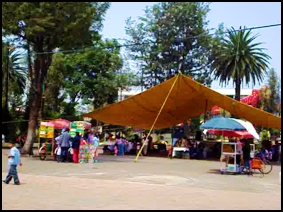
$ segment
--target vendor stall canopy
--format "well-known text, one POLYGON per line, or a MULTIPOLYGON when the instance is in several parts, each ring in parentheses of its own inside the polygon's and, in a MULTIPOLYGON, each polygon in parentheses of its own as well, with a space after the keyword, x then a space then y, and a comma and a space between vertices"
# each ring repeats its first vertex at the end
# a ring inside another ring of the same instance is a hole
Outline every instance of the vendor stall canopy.
POLYGON ((281 118, 274 115, 248 105, 237 101, 231 98, 221 94, 203 85, 184 75, 178 75, 170 79, 137 95, 129 98, 123 101, 112 104, 84 115, 84 117, 87 117, 101 121, 105 123, 123 126, 131 126, 140 129, 150 129, 168 94, 172 90, 153 128, 154 129, 158 129, 167 128, 173 126, 177 123, 199 116, 212 109, 212 107, 216 105, 236 116, 248 120, 253 124, 259 126, 276 129, 281 129, 281 118))

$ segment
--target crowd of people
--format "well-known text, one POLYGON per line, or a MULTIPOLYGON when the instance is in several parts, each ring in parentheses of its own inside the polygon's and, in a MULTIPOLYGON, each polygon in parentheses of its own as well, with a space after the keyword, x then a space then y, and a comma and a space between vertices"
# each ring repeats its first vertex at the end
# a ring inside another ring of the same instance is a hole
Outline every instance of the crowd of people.
MULTIPOLYGON (((57 135, 55 139, 57 146, 55 154, 57 155, 57 162, 67 162, 70 155, 72 155, 71 161, 75 163, 83 163, 90 162, 91 159, 93 163, 99 162, 99 153, 98 149, 101 136, 100 134, 92 130, 86 130, 83 137, 78 131, 73 139, 70 135, 69 129, 63 129, 60 135, 57 135), (68 150, 72 150, 71 154, 68 154, 71 152, 68 150)), ((135 133, 134 139, 128 140, 122 133, 118 133, 115 135, 110 134, 106 137, 107 143, 103 148, 103 152, 108 152, 116 156, 123 156, 126 154, 137 154, 144 143, 142 154, 145 156, 152 145, 152 137, 145 134, 141 137, 135 133)))
MULTIPOLYGON (((192 140, 185 138, 179 138, 173 145, 173 147, 178 147, 182 147, 186 148, 186 151, 182 154, 189 154, 191 159, 205 159, 207 156, 208 151, 208 147, 206 146, 204 142, 193 140, 192 140)), ((173 148, 172 147, 172 152, 173 150, 173 148)))
POLYGON ((142 146, 144 146, 141 153, 146 156, 148 152, 152 150, 152 137, 148 135, 148 139, 146 133, 143 133, 141 137, 137 134, 135 134, 133 139, 128 140, 125 136, 119 133, 115 135, 111 134, 105 139, 108 141, 106 146, 105 144, 102 151, 107 152, 114 155, 115 156, 122 156, 126 154, 138 154, 138 153, 142 146))
MULTIPOLYGON (((99 162, 99 153, 98 149, 101 135, 93 130, 86 130, 82 136, 78 131, 73 139, 70 134, 70 129, 67 128, 62 130, 60 134, 56 135, 55 140, 57 144, 56 153, 58 162, 67 162, 70 155, 72 163, 84 163, 91 162, 95 163, 99 162)), ((103 152, 109 152, 115 156, 124 156, 126 153, 131 154, 136 154, 141 153, 145 155, 154 149, 153 137, 143 132, 142 136, 135 134, 133 139, 129 140, 122 134, 119 133, 115 135, 109 134, 106 138, 108 144, 103 147, 103 152), (139 152, 143 146, 142 152, 139 152)), ((182 154, 189 154, 191 159, 206 159, 209 148, 204 142, 182 138, 178 138, 169 149, 165 147, 165 149, 172 155, 173 147, 183 147, 188 150, 182 154)), ((17 166, 22 165, 20 158, 20 152, 15 146, 16 143, 20 143, 22 148, 26 139, 25 134, 16 139, 16 141, 11 143, 9 155, 9 170, 7 176, 3 182, 7 184, 14 178, 14 182, 17 186, 20 184, 17 173, 17 166)), ((248 172, 251 168, 250 166, 251 156, 250 141, 247 139, 230 140, 237 143, 236 147, 237 151, 241 152, 241 157, 236 157, 237 164, 241 164, 248 172)), ((259 154, 271 161, 281 162, 281 142, 277 141, 273 142, 268 141, 263 142, 259 154)), ((219 142, 215 145, 215 149, 219 151, 219 142)), ((231 145, 232 149, 236 146, 231 145)), ((226 158, 228 163, 229 158, 226 158)), ((2 137, 2 143, 3 141, 3 135, 2 137)))
POLYGON ((276 162, 281 162, 281 140, 279 143, 279 140, 274 141, 276 142, 266 141, 262 142, 262 148, 260 152, 261 155, 271 161, 276 162))
MULTIPOLYGON (((107 141, 103 147, 103 152, 111 154, 115 156, 122 156, 126 154, 137 155, 143 145, 141 155, 147 155, 148 153, 159 152, 163 152, 167 151, 168 154, 172 156, 173 147, 183 147, 187 150, 184 152, 180 152, 175 156, 189 155, 191 159, 197 159, 216 158, 221 156, 221 143, 218 142, 212 145, 207 142, 199 141, 183 137, 178 139, 173 140, 173 146, 169 143, 163 145, 154 143, 152 136, 149 136, 145 133, 139 134, 135 134, 132 139, 128 139, 122 133, 103 135, 98 133, 93 130, 85 130, 84 134, 77 132, 74 138, 71 137, 69 129, 63 129, 59 134, 55 135, 56 147, 57 162, 73 161, 75 163, 83 163, 91 161, 94 162, 99 162, 99 153, 98 149, 100 140, 105 140, 107 141)), ((281 161, 281 142, 276 141, 274 142, 267 141, 262 143, 262 147, 260 153, 270 161, 279 162, 281 161)), ((24 134, 16 138, 16 143, 20 144, 20 149, 25 143, 26 135, 24 134)))
POLYGON ((85 163, 90 161, 91 159, 93 163, 95 163, 99 162, 98 156, 99 156, 98 152, 99 142, 99 137, 98 133, 93 131, 94 130, 85 131, 84 136, 82 136, 80 132, 77 132, 74 138, 71 137, 70 133, 70 129, 66 129, 62 130, 62 133, 55 138, 57 146, 57 149, 55 153, 57 156, 57 160, 59 163, 62 162, 67 162, 68 160, 68 156, 72 154, 72 159, 71 159, 73 163, 85 163), (68 150, 72 150, 71 154, 68 154, 71 152, 68 150))

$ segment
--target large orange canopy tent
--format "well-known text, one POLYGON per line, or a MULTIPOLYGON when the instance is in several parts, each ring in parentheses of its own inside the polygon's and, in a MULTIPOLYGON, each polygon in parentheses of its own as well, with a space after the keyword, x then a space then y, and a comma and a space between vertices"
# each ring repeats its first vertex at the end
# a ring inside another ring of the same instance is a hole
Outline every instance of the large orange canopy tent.
POLYGON ((184 75, 178 75, 170 79, 137 95, 129 98, 123 101, 112 104, 84 115, 84 117, 87 117, 99 120, 106 123, 124 126, 130 126, 141 129, 150 129, 154 123, 153 129, 160 129, 170 127, 185 120, 187 120, 200 115, 207 111, 210 111, 214 105, 218 106, 241 118, 245 119, 256 125, 276 129, 281 129, 281 118, 274 115, 240 102, 219 93, 203 85, 184 75), (154 121, 159 113, 158 120, 154 121))

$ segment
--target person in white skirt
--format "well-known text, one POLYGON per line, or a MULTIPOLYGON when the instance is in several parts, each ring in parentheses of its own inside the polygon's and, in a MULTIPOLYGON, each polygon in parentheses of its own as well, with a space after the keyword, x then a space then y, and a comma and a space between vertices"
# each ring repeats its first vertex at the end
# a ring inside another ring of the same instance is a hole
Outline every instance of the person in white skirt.
POLYGON ((61 134, 61 135, 60 135, 57 137, 55 139, 57 147, 55 150, 56 158, 58 162, 61 155, 61 148, 59 144, 60 141, 62 133, 66 130, 64 129, 62 129, 61 134))

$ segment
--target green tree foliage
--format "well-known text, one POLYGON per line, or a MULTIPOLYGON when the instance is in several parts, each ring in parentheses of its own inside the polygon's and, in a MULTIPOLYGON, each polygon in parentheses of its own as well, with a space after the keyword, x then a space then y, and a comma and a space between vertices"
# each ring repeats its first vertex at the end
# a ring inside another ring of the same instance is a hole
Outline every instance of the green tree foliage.
POLYGON ((269 112, 274 114, 278 114, 279 112, 279 108, 278 106, 281 100, 280 99, 280 82, 278 78, 278 76, 275 69, 274 70, 273 68, 269 70, 268 79, 268 84, 270 91, 269 112))
MULTIPOLYGON (((13 118, 13 113, 15 112, 15 108, 22 105, 21 99, 24 92, 27 75, 27 66, 23 63, 23 59, 22 52, 19 51, 19 49, 14 48, 13 44, 9 42, 4 42, 2 39, 2 97, 3 95, 2 102, 2 121, 7 122, 11 121, 13 118), (12 106, 9 109, 9 105, 12 106)), ((2 133, 9 137, 8 133, 9 134, 14 134, 16 127, 10 127, 11 123, 7 123, 2 126, 2 133)))
POLYGON ((94 108, 98 108, 107 104, 112 103, 117 100, 118 90, 123 89, 132 84, 135 79, 129 71, 122 68, 122 62, 119 49, 115 47, 119 45, 116 40, 108 40, 104 41, 100 40, 91 48, 87 48, 82 51, 76 53, 66 54, 58 53, 53 55, 52 63, 48 71, 47 77, 45 82, 47 88, 45 93, 44 104, 45 112, 44 116, 47 117, 57 118, 61 116, 66 118, 78 116, 75 108, 84 105, 91 104, 94 108))
POLYGON ((124 88, 131 82, 128 73, 121 72, 123 62, 120 56, 120 50, 114 46, 118 46, 118 42, 114 40, 108 40, 104 41, 100 40, 93 48, 89 48, 82 52, 70 54, 66 56, 68 77, 65 78, 64 87, 70 98, 72 103, 80 99, 87 103, 91 100, 93 107, 98 108, 108 103, 113 103, 117 96, 119 88, 124 88))
POLYGON ((259 103, 258 107, 270 113, 272 113, 276 115, 280 114, 281 110, 280 82, 277 75, 276 70, 272 68, 272 69, 269 70, 268 77, 268 81, 267 86, 263 87, 260 94, 261 99, 259 103))
POLYGON ((140 17, 138 21, 134 21, 129 18, 127 21, 126 33, 132 38, 128 41, 128 50, 132 59, 139 64, 143 75, 143 83, 146 87, 150 87, 164 81, 169 78, 180 70, 185 74, 191 76, 202 83, 210 84, 209 71, 209 45, 211 38, 208 34, 206 16, 209 10, 209 3, 193 2, 162 2, 146 9, 144 17, 140 17))
POLYGON ((217 46, 214 46, 213 53, 213 65, 212 72, 216 79, 220 80, 220 84, 227 84, 231 79, 235 85, 235 99, 239 101, 240 99, 240 93, 241 87, 245 79, 246 84, 252 83, 253 85, 257 82, 261 82, 263 79, 267 69, 269 62, 270 56, 264 53, 265 48, 261 48, 262 43, 253 43, 259 35, 253 35, 251 31, 249 30, 236 31, 233 27, 232 29, 228 30, 227 36, 221 39, 217 46))
POLYGON ((47 73, 47 75, 45 81, 44 91, 43 95, 44 103, 42 107, 43 107, 43 119, 58 118, 61 116, 61 111, 62 111, 60 106, 64 100, 66 96, 62 94, 62 90, 64 89, 64 84, 65 78, 67 74, 65 66, 65 55, 62 53, 57 53, 52 56, 52 62, 47 73))
POLYGON ((12 92, 14 91, 21 95, 22 94, 24 93, 25 85, 27 77, 27 67, 24 63, 23 52, 21 52, 17 49, 13 47, 11 43, 5 42, 2 41, 2 90, 2 94, 4 98, 4 103, 2 100, 2 107, 8 107, 8 102, 9 88, 10 84, 14 85, 10 88, 13 88, 12 92))
POLYGON ((36 2, 4 2, 2 5, 2 28, 6 34, 14 35, 25 41, 31 46, 35 53, 34 64, 34 74, 30 73, 32 77, 31 82, 34 92, 34 94, 29 104, 30 107, 28 137, 23 151, 27 152, 31 149, 32 145, 36 138, 36 125, 42 97, 42 86, 51 62, 51 54, 45 52, 51 52, 56 48, 66 49, 81 48, 92 45, 93 39, 98 33, 101 28, 105 13, 110 6, 109 2, 36 2))

